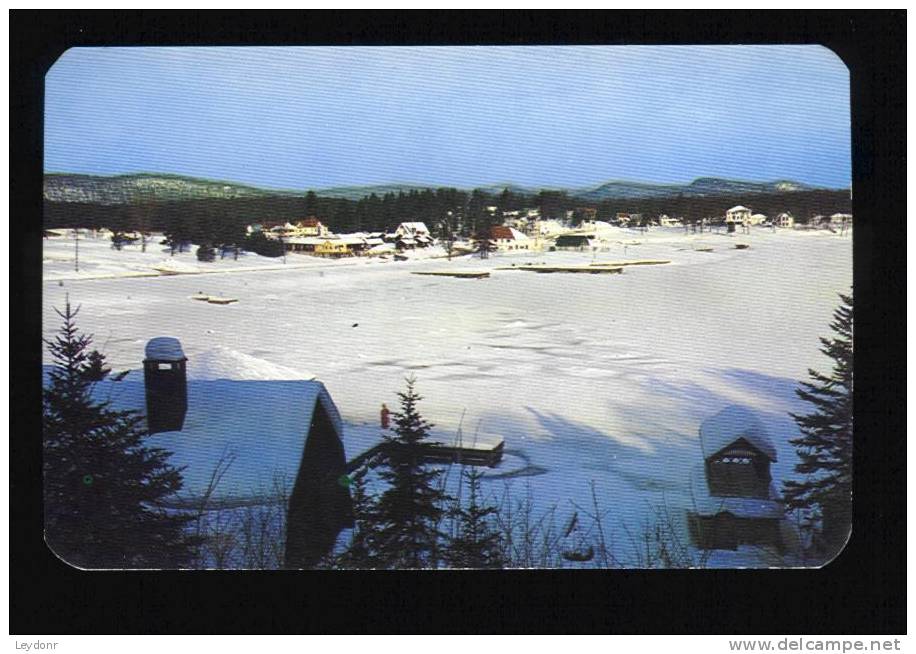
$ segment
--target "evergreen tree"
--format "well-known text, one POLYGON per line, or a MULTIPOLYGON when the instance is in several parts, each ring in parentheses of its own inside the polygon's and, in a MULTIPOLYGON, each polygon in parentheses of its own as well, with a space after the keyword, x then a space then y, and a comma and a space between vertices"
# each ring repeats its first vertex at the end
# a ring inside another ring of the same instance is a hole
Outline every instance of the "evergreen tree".
POLYGON ((415 391, 415 378, 408 377, 406 390, 399 393, 401 410, 392 414, 394 421, 394 435, 385 435, 388 445, 380 477, 389 486, 378 500, 374 516, 375 530, 374 541, 380 567, 401 568, 437 567, 439 534, 438 525, 443 513, 442 506, 450 499, 436 484, 443 471, 425 467, 422 460, 423 446, 427 441, 432 425, 422 418, 416 406, 422 398, 415 391))
POLYGON ((349 475, 348 479, 351 492, 354 521, 354 526, 349 544, 346 550, 337 560, 338 565, 345 568, 363 569, 376 567, 377 563, 374 550, 376 538, 376 505, 374 499, 368 492, 366 478, 369 468, 365 465, 349 475))
POLYGON ((853 368, 852 336, 853 326, 853 297, 840 294, 842 304, 835 312, 831 327, 835 334, 834 338, 821 338, 821 351, 835 361, 829 376, 809 369, 810 382, 802 382, 796 392, 800 398, 813 405, 814 412, 806 415, 791 414, 802 435, 790 442, 796 446, 800 461, 794 469, 804 477, 800 480, 789 480, 784 483, 784 498, 788 510, 800 510, 816 517, 820 523, 813 546, 822 554, 829 558, 839 552, 845 544, 851 526, 852 508, 853 368))
POLYGON ((451 260, 452 255, 456 238, 454 225, 455 219, 451 211, 447 211, 439 223, 439 238, 442 245, 446 251, 448 259, 451 260))
POLYGON ((318 210, 318 200, 316 194, 310 189, 305 196, 304 210, 307 217, 315 216, 318 210))
POLYGON ((493 218, 485 211, 478 221, 478 228, 474 237, 475 247, 476 251, 482 259, 488 258, 490 252, 496 249, 492 239, 493 218))
POLYGON ((84 568, 177 568, 193 561, 198 542, 184 532, 190 517, 169 513, 159 506, 159 501, 181 489, 181 471, 168 464, 169 453, 161 449, 145 447, 141 416, 133 412, 112 410, 107 403, 94 401, 91 394, 93 382, 107 374, 103 355, 91 349, 91 337, 79 333, 74 323, 78 310, 72 310, 68 300, 63 312, 57 311, 64 322, 55 339, 46 341, 54 362, 43 396, 44 503, 46 540, 52 550, 68 563, 84 568))
POLYGON ((467 484, 468 498, 466 507, 456 506, 452 513, 458 524, 458 532, 449 542, 446 555, 449 565, 459 568, 500 568, 503 564, 501 535, 492 527, 490 516, 496 514, 496 508, 482 503, 480 495, 480 483, 483 473, 473 468, 469 468, 462 472, 462 482, 467 484))

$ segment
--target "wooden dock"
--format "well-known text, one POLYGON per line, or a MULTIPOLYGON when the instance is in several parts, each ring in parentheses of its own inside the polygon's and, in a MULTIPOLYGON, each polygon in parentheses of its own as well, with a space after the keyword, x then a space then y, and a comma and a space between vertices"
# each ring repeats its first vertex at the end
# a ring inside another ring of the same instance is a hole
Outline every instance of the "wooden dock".
POLYGON ((646 265, 662 265, 671 263, 671 260, 650 260, 635 260, 611 262, 594 262, 588 265, 598 267, 608 266, 615 267, 637 266, 646 265))
POLYGON ((487 278, 490 276, 490 272, 486 271, 414 271, 410 274, 433 276, 442 276, 469 279, 478 279, 487 278))
POLYGON ((597 274, 620 274, 624 271, 622 266, 614 266, 606 265, 602 266, 582 265, 551 266, 545 265, 525 265, 523 266, 517 266, 511 269, 517 270, 530 271, 540 273, 574 273, 597 274))
MULTIPOLYGON (((420 463, 455 464, 494 467, 501 462, 504 449, 504 440, 488 449, 470 447, 452 446, 439 443, 428 443, 420 446, 420 463)), ((364 464, 374 467, 380 464, 385 454, 398 446, 396 443, 382 442, 365 451, 347 463, 347 473, 352 472, 364 464)))

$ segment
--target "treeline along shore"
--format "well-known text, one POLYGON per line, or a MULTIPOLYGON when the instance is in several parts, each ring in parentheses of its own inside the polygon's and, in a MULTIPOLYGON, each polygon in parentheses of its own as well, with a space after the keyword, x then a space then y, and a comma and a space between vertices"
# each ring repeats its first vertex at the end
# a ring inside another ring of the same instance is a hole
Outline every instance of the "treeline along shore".
POLYGON ((843 190, 813 190, 721 196, 681 196, 588 202, 561 192, 545 191, 533 196, 505 191, 498 194, 442 188, 378 196, 373 194, 358 200, 322 197, 311 192, 301 196, 282 195, 244 198, 217 198, 182 200, 153 200, 128 204, 44 201, 44 228, 106 227, 115 231, 146 231, 185 232, 192 240, 197 232, 244 231, 245 226, 257 222, 281 222, 315 216, 334 232, 383 231, 403 221, 426 221, 433 230, 442 221, 450 221, 453 230, 463 235, 473 234, 481 221, 491 214, 486 208, 496 206, 501 212, 531 207, 540 209, 542 218, 564 218, 567 212, 585 208, 597 209, 597 220, 612 220, 618 212, 677 216, 691 222, 722 215, 728 206, 741 203, 769 216, 788 211, 802 224, 815 214, 847 213, 851 211, 850 193, 843 190))

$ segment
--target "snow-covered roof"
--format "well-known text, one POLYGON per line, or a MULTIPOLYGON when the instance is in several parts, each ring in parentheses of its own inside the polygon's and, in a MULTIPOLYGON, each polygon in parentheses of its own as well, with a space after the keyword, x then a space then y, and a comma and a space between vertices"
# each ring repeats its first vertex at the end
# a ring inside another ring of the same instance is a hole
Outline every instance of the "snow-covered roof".
MULTIPOLYGON (((289 490, 297 476, 315 408, 320 402, 342 443, 342 422, 338 411, 323 384, 317 381, 198 379, 188 379, 188 407, 182 431, 156 433, 145 440, 148 446, 161 447, 173 453, 169 460, 171 464, 185 468, 182 473, 184 484, 178 499, 188 501, 205 494, 216 464, 223 458, 230 457, 231 463, 213 493, 213 501, 237 501, 259 497, 271 492, 276 481, 282 480, 289 490)), ((93 394, 94 399, 108 401, 113 409, 146 412, 145 388, 142 372, 132 371, 121 381, 105 380, 94 385, 93 394)))
POLYGON ((396 251, 395 245, 390 243, 380 243, 375 245, 368 250, 369 254, 377 253, 392 252, 396 251))
POLYGON ((729 213, 734 212, 740 212, 751 211, 748 208, 741 205, 737 205, 728 210, 729 213))
POLYGON ((524 240, 528 238, 522 233, 514 228, 506 226, 494 226, 491 231, 491 237, 495 239, 506 240, 524 240))
POLYGON ((342 235, 332 241, 334 242, 341 243, 347 245, 358 245, 365 244, 366 239, 360 236, 348 235, 342 235))
POLYGON ((421 233, 428 233, 429 231, 425 223, 421 222, 404 222, 399 225, 398 230, 400 230, 421 233))
POLYGON ((707 459, 729 445, 740 439, 744 439, 764 454, 772 461, 777 461, 777 453, 763 424, 752 412, 742 406, 733 405, 726 408, 702 423, 699 432, 703 458, 707 459))
POLYGON ((179 340, 173 337, 156 337, 147 342, 145 349, 145 359, 164 361, 181 361, 186 359, 179 340))
POLYGON ((286 239, 286 244, 306 244, 317 245, 325 242, 329 239, 326 237, 322 237, 311 236, 307 237, 291 237, 286 239))

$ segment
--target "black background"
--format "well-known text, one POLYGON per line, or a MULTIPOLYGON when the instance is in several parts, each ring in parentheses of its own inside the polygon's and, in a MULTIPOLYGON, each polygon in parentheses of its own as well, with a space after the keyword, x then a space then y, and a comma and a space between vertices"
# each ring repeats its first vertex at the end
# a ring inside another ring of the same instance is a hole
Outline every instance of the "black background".
POLYGON ((905 10, 881 12, 425 12, 10 12, 10 212, 11 418, 10 441, 10 632, 19 634, 96 633, 523 632, 844 634, 905 632, 905 184, 905 10), (60 562, 42 543, 40 439, 42 123, 44 73, 67 47, 81 45, 612 44, 819 43, 832 48, 850 68, 853 130, 855 341, 855 511, 853 535, 845 551, 822 570, 725 571, 278 572, 79 572, 60 562))

